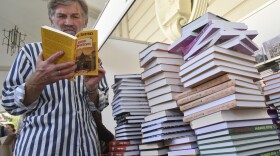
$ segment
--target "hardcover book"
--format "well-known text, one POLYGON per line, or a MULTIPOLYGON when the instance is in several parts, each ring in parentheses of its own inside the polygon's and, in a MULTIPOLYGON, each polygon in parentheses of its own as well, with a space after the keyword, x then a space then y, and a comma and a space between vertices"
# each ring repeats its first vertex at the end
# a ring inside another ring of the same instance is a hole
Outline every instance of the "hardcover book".
POLYGON ((51 27, 47 26, 42 26, 41 29, 43 56, 44 60, 48 58, 55 53, 59 51, 64 51, 64 55, 58 59, 56 63, 75 62, 77 66, 75 73, 75 76, 80 75, 98 75, 98 69, 99 65, 98 60, 98 45, 97 30, 88 30, 80 32, 75 36, 66 33, 51 27))

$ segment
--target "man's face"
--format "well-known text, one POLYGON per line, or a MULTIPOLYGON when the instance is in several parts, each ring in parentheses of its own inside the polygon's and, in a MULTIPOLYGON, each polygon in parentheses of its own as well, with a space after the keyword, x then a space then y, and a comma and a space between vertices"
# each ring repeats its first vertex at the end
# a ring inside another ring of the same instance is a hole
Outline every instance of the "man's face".
POLYGON ((50 19, 53 26, 55 28, 72 35, 76 35, 76 33, 80 31, 84 28, 85 28, 87 24, 87 20, 83 17, 82 12, 83 12, 81 7, 78 3, 74 3, 70 5, 58 5, 55 10, 53 17, 50 19))

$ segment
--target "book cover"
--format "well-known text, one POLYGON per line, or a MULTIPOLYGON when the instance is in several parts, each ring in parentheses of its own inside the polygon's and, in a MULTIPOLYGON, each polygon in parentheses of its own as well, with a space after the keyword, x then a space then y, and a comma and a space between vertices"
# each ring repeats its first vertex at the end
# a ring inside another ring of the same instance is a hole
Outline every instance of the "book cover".
POLYGON ((188 116, 188 115, 196 113, 203 110, 207 109, 229 102, 233 100, 238 101, 236 104, 240 107, 252 107, 265 108, 266 106, 264 100, 265 102, 265 100, 264 96, 260 95, 239 94, 238 94, 232 94, 228 96, 222 98, 205 104, 189 109, 184 111, 184 116, 188 116))
POLYGON ((253 138, 259 137, 263 137, 275 135, 277 136, 278 135, 280 131, 278 130, 269 130, 271 131, 254 132, 247 133, 235 134, 232 135, 232 134, 220 136, 218 136, 211 138, 200 140, 197 141, 198 145, 210 144, 215 143, 227 141, 236 140, 241 140, 253 138))
POLYGON ((240 146, 236 146, 224 148, 211 149, 207 150, 200 150, 200 152, 201 156, 208 155, 215 155, 219 154, 222 155, 229 154, 233 155, 235 153, 239 155, 250 155, 257 154, 270 151, 275 150, 276 150, 275 148, 269 149, 271 147, 274 147, 276 144, 279 150, 279 144, 280 144, 279 140, 271 140, 273 141, 269 141, 257 143, 244 145, 240 146), (269 150, 267 151, 268 148, 269 150))
POLYGON ((223 110, 194 120, 190 122, 191 127, 194 129, 196 129, 202 127, 207 126, 218 123, 226 121, 248 120, 271 118, 272 116, 267 109, 256 109, 252 108, 250 109, 231 110, 223 110))
POLYGON ((263 124, 265 125, 252 126, 248 126, 233 128, 226 129, 218 131, 215 131, 210 133, 202 134, 197 136, 197 140, 212 139, 216 139, 214 138, 221 137, 227 135, 238 135, 242 134, 257 133, 272 131, 277 131, 278 127, 278 125, 274 124, 263 124))
MULTIPOLYGON (((187 96, 184 97, 179 99, 177 97, 177 103, 180 105, 199 99, 204 97, 215 93, 225 89, 226 88, 228 88, 232 86, 236 86, 236 92, 246 93, 251 94, 255 94, 259 95, 261 94, 260 90, 256 89, 258 88, 256 87, 253 89, 248 89, 251 88, 248 84, 249 87, 246 86, 248 85, 242 85, 247 83, 245 82, 243 83, 240 81, 232 79, 233 80, 228 81, 218 85, 204 90, 191 95, 187 96)), ((254 85, 253 83, 252 85, 254 85)))
POLYGON ((278 134, 274 134, 274 135, 265 136, 261 136, 257 137, 244 139, 240 140, 231 140, 219 142, 208 144, 199 145, 199 149, 202 150, 209 150, 217 148, 237 147, 239 147, 245 145, 251 144, 255 144, 263 142, 270 141, 279 140, 278 134))
POLYGON ((196 100, 189 102, 187 102, 181 101, 185 103, 178 103, 180 106, 180 110, 182 111, 195 107, 200 106, 207 103, 220 99, 227 96, 231 95, 235 93, 244 94, 244 96, 248 95, 248 100, 250 96, 260 97, 261 99, 262 95, 261 92, 257 90, 255 90, 239 87, 235 86, 231 86, 229 87, 224 89, 216 92, 212 94, 208 95, 196 100), (254 94, 251 94, 252 93, 254 94))
POLYGON ((98 75, 98 69, 99 65, 98 60, 98 45, 97 30, 87 30, 80 32, 75 36, 66 33, 53 28, 48 26, 42 26, 41 29, 42 44, 43 52, 43 58, 46 59, 55 53, 59 51, 64 51, 64 55, 58 59, 56 63, 71 62, 75 62, 77 66, 75 73, 75 76, 80 75, 98 75))
POLYGON ((168 116, 182 116, 182 113, 177 109, 173 109, 175 110, 168 110, 162 111, 155 113, 149 115, 145 117, 145 122, 151 121, 157 119, 168 116))
POLYGON ((212 132, 225 129, 232 128, 242 127, 255 126, 259 126, 267 124, 275 124, 275 119, 274 119, 270 118, 272 119, 266 119, 250 120, 232 121, 228 121, 220 123, 215 124, 208 126, 200 128, 194 130, 196 135, 198 135, 212 132))
POLYGON ((164 51, 168 51, 168 48, 169 44, 158 42, 156 42, 146 48, 142 51, 139 53, 139 57, 141 61, 147 54, 148 54, 152 51, 155 50, 164 51))

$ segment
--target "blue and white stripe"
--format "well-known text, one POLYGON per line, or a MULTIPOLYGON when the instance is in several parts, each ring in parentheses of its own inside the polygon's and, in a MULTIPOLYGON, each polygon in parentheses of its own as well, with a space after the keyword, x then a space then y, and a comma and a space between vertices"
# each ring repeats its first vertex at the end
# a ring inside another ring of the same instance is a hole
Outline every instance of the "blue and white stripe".
MULTIPOLYGON (((41 43, 32 43, 24 46, 19 53, 4 83, 2 93, 2 105, 8 112, 14 115, 26 114, 23 124, 23 128, 18 139, 17 140, 14 155, 19 156, 32 156, 36 155, 45 156, 55 155, 80 156, 95 156, 100 155, 100 147, 95 123, 90 111, 94 111, 91 109, 94 104, 88 100, 86 90, 82 76, 78 76, 75 81, 63 80, 57 82, 46 86, 38 99, 28 107, 24 106, 22 102, 25 94, 24 88, 26 79, 35 71, 36 59, 41 51, 41 43)), ((108 104, 108 87, 105 77, 99 84, 100 101, 98 110, 103 110, 108 104)))

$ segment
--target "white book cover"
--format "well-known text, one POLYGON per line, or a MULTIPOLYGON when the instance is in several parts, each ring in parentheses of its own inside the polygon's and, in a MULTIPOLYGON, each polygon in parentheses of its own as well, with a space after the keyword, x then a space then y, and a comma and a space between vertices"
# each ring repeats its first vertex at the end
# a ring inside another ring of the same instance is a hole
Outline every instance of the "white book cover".
POLYGON ((220 142, 222 142, 230 140, 240 140, 249 138, 253 138, 266 136, 273 135, 278 135, 280 131, 278 130, 274 130, 270 131, 256 132, 254 132, 241 134, 229 135, 219 136, 217 137, 211 138, 200 140, 197 141, 198 145, 209 144, 220 142))
POLYGON ((189 80, 183 82, 185 88, 191 87, 191 88, 199 85, 200 84, 204 83, 222 75, 230 73, 231 74, 239 75, 245 77, 250 78, 253 80, 259 80, 260 78, 260 77, 259 73, 245 71, 234 68, 223 66, 217 66, 213 68, 204 72, 197 76, 189 80))
POLYGON ((197 31, 195 30, 202 28, 200 27, 204 27, 207 23, 208 24, 209 21, 215 19, 213 20, 218 20, 229 21, 225 19, 224 18, 214 14, 210 12, 206 12, 206 13, 194 20, 186 25, 182 27, 182 34, 188 34, 186 33, 197 31))
POLYGON ((142 138, 142 142, 145 143, 157 141, 170 139, 175 138, 186 136, 193 136, 194 134, 194 132, 192 131, 188 131, 184 132, 173 133, 162 135, 158 135, 146 138, 142 138))
POLYGON ((215 140, 215 138, 219 138, 225 136, 234 136, 238 137, 239 136, 243 136, 247 134, 250 135, 250 133, 260 133, 261 136, 264 133, 262 132, 274 131, 278 131, 278 126, 275 124, 265 124, 263 125, 257 126, 253 126, 249 127, 249 126, 233 128, 229 129, 225 129, 217 131, 216 131, 209 133, 202 134, 197 136, 197 140, 209 140, 211 141, 212 139, 215 140))
POLYGON ((151 77, 150 78, 145 80, 144 83, 146 86, 150 84, 163 79, 168 78, 180 79, 180 77, 178 73, 179 72, 160 72, 162 73, 158 73, 158 74, 151 77))
POLYGON ((155 66, 160 64, 173 65, 178 66, 182 65, 185 61, 184 62, 183 58, 178 59, 174 58, 157 58, 155 59, 151 62, 146 65, 144 69, 144 71, 145 71, 155 66))
POLYGON ((234 94, 227 96, 217 100, 192 108, 185 111, 184 112, 184 116, 187 116, 194 113, 207 109, 212 107, 217 106, 230 101, 235 100, 238 107, 259 108, 265 108, 266 106, 264 100, 265 102, 265 100, 264 96, 257 95, 241 94, 234 94))
POLYGON ((164 143, 166 146, 169 146, 181 144, 195 142, 197 141, 197 137, 195 136, 185 136, 187 137, 173 138, 175 139, 165 140, 164 143))
POLYGON ((235 27, 243 27, 246 25, 242 23, 237 23, 224 21, 216 20, 211 20, 207 26, 200 32, 197 38, 193 40, 191 44, 189 44, 188 48, 187 46, 184 52, 184 60, 188 60, 191 57, 197 54, 203 50, 207 48, 217 44, 218 43, 224 42, 235 37, 236 36, 244 34, 245 31, 246 33, 246 30, 241 31, 239 30, 235 30, 235 27))
POLYGON ((164 143, 161 141, 159 142, 155 142, 144 144, 140 144, 139 147, 140 150, 146 150, 157 149, 165 147, 164 143))
POLYGON ((224 129, 234 128, 238 127, 242 127, 255 126, 269 124, 273 124, 273 119, 261 119, 257 120, 253 120, 231 121, 219 123, 205 127, 199 128, 194 130, 197 136, 198 135, 208 133, 224 129))
POLYGON ((116 134, 116 137, 131 136, 135 136, 143 134, 139 131, 140 132, 124 132, 116 134))
POLYGON ((160 64, 155 66, 154 67, 142 72, 142 80, 144 81, 150 77, 151 77, 158 74, 158 73, 163 72, 179 72, 179 66, 171 65, 164 64, 160 64))
POLYGON ((267 141, 279 140, 279 138, 277 134, 275 135, 262 137, 248 138, 243 140, 239 140, 227 141, 220 143, 221 142, 217 143, 213 143, 205 145, 199 145, 199 149, 201 150, 205 150, 217 148, 224 148, 237 146, 241 146, 249 144, 254 144, 267 141))
POLYGON ((166 155, 168 151, 168 149, 166 148, 162 148, 164 149, 160 149, 146 150, 140 151, 140 155, 143 156, 152 156, 155 155, 153 156, 160 155, 166 155))
POLYGON ((121 129, 130 128, 141 128, 141 125, 139 124, 123 124, 123 125, 115 127, 115 129, 116 131, 121 129))
MULTIPOLYGON (((206 154, 208 155, 213 154, 213 156, 218 154, 222 154, 224 155, 222 156, 227 156, 226 153, 235 152, 247 151, 242 155, 246 156, 246 153, 250 153, 250 155, 255 154, 261 154, 255 151, 248 151, 254 149, 267 148, 271 146, 279 145, 279 140, 274 140, 272 141, 263 142, 259 143, 251 144, 240 146, 224 148, 211 149, 207 150, 200 150, 200 154, 206 154), (223 154, 224 152, 226 154, 223 154), (257 153, 254 153, 255 152, 257 153)), ((264 151, 260 152, 263 153, 263 152, 264 151)))
POLYGON ((242 60, 243 61, 254 63, 256 63, 255 58, 253 56, 249 56, 245 54, 231 50, 222 48, 217 46, 213 46, 198 55, 189 60, 181 66, 180 65, 180 70, 182 70, 195 63, 199 62, 200 60, 213 53, 219 53, 225 55, 229 57, 233 57, 233 58, 242 60))
POLYGON ((136 139, 140 139, 143 137, 140 135, 136 135, 138 136, 128 136, 116 137, 116 140, 129 140, 136 139))
POLYGON ((119 103, 122 104, 120 103, 124 103, 135 102, 133 103, 140 102, 148 102, 147 98, 143 98, 139 97, 141 98, 130 97, 126 97, 124 98, 120 98, 116 100, 113 101, 111 105, 112 105, 112 106, 117 104, 119 103))
POLYGON ((169 146, 169 151, 174 151, 183 150, 194 149, 198 147, 197 144, 198 143, 193 142, 191 143, 184 143, 182 144, 169 146))
POLYGON ((168 85, 181 85, 182 87, 182 84, 180 80, 181 79, 171 78, 165 78, 163 79, 162 79, 158 81, 157 81, 145 86, 145 90, 146 92, 150 92, 151 91, 162 87, 168 85))
POLYGON ((142 59, 148 54, 152 51, 155 50, 169 51, 168 50, 169 44, 158 42, 156 42, 146 48, 142 51, 139 53, 139 58, 142 59))
POLYGON ((149 104, 150 107, 156 105, 158 105, 162 103, 174 100, 175 102, 175 97, 181 93, 176 93, 172 92, 170 93, 164 94, 157 97, 156 97, 149 99, 148 98, 149 104))
POLYGON ((166 51, 152 51, 141 60, 140 61, 140 66, 141 68, 145 68, 146 65, 150 62, 157 58, 175 58, 180 59, 183 57, 180 55, 169 53, 166 51))
POLYGON ((207 71, 212 69, 213 68, 222 66, 223 67, 228 67, 234 69, 236 69, 240 71, 251 72, 249 73, 259 74, 257 69, 253 66, 250 67, 248 66, 241 65, 239 64, 226 61, 217 59, 212 59, 214 60, 211 60, 204 65, 200 67, 199 67, 195 70, 193 70, 188 73, 186 73, 180 72, 180 76, 182 76, 181 82, 184 82, 189 80, 201 74, 202 73, 207 72, 207 71))
POLYGON ((126 78, 118 80, 118 82, 117 82, 111 86, 111 88, 115 88, 115 86, 117 86, 122 83, 138 83, 136 84, 141 83, 142 83, 144 82, 140 79, 135 79, 126 78))
POLYGON ((191 127, 194 129, 195 129, 207 126, 218 123, 226 121, 248 120, 259 119, 271 118, 271 115, 268 114, 268 110, 266 109, 257 109, 252 108, 248 109, 232 110, 224 110, 208 115, 194 120, 190 122, 191 127))
POLYGON ((177 108, 176 110, 168 110, 162 111, 155 113, 149 115, 145 117, 145 121, 147 122, 150 121, 164 117, 171 116, 182 116, 181 110, 180 112, 177 108))
POLYGON ((122 75, 114 75, 114 77, 115 83, 116 83, 121 80, 124 79, 136 79, 141 80, 141 75, 139 74, 124 74, 122 75))
MULTIPOLYGON (((188 66, 185 66, 187 67, 181 70, 180 69, 179 75, 182 76, 186 75, 186 74, 190 73, 195 70, 198 70, 199 67, 207 65, 211 60, 220 60, 231 63, 237 64, 246 67, 244 68, 248 67, 255 68, 255 62, 243 59, 237 58, 235 55, 234 57, 229 55, 224 55, 223 53, 215 52, 214 52, 201 59, 197 62, 188 66)), ((187 61, 186 63, 188 63, 187 61)))
POLYGON ((199 151, 198 148, 194 148, 196 149, 181 150, 175 151, 170 151, 168 152, 168 156, 178 156, 183 155, 181 156, 186 155, 190 155, 194 156, 199 155, 199 151))
POLYGON ((117 135, 118 132, 119 133, 130 132, 134 132, 141 131, 141 128, 122 128, 124 129, 120 129, 115 131, 117 135))
POLYGON ((169 101, 156 105, 150 107, 151 111, 151 113, 154 113, 166 110, 173 109, 177 109, 178 107, 177 102, 174 100, 170 101, 169 101))
POLYGON ((143 132, 141 133, 145 133, 149 131, 153 131, 154 130, 167 128, 172 127, 180 127, 184 126, 183 127, 187 129, 185 130, 191 130, 191 127, 182 121, 173 121, 169 122, 161 123, 146 127, 143 127, 141 131, 143 132))
POLYGON ((156 125, 154 124, 159 124, 164 122, 177 121, 182 121, 182 118, 184 117, 180 116, 167 116, 169 117, 164 117, 154 120, 142 123, 141 126, 143 128, 149 126, 156 125))
POLYGON ((185 91, 185 88, 181 86, 173 85, 167 85, 165 86, 164 86, 155 90, 151 91, 146 93, 148 99, 152 99, 151 98, 157 97, 164 94, 173 92, 174 93, 181 93, 185 91))
POLYGON ((183 127, 171 127, 167 128, 155 129, 157 130, 143 132, 141 131, 143 133, 142 136, 144 138, 151 137, 157 135, 164 135, 170 133, 175 133, 185 131, 187 131, 192 130, 190 128, 182 126, 183 127))

